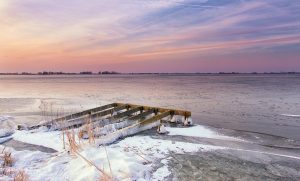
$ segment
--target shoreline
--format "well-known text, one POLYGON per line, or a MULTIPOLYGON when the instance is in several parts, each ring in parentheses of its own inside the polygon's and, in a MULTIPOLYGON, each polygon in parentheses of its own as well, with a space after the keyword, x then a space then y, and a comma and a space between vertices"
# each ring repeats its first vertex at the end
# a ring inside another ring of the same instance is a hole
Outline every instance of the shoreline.
MULTIPOLYGON (((271 148, 259 145, 251 140, 245 140, 241 137, 229 140, 223 136, 222 129, 215 129, 198 125, 188 128, 183 128, 190 130, 187 135, 194 135, 194 136, 184 136, 176 130, 182 128, 171 128, 167 130, 171 131, 166 135, 157 134, 155 129, 148 130, 132 136, 121 139, 114 143, 106 146, 111 159, 114 177, 118 178, 123 177, 121 173, 116 171, 116 167, 114 163, 115 156, 111 156, 118 150, 125 153, 130 160, 136 157, 140 158, 143 163, 145 160, 151 160, 151 171, 145 175, 150 174, 148 178, 162 180, 171 180, 178 179, 182 180, 197 179, 220 179, 224 180, 237 179, 267 179, 272 180, 281 179, 296 180, 300 178, 300 174, 295 169, 300 168, 300 157, 297 157, 299 151, 295 151, 287 149, 281 149, 271 148), (143 159, 137 155, 143 154, 143 159), (193 132, 197 133, 196 136, 193 132)), ((36 142, 29 138, 30 134, 37 135, 47 135, 48 133, 43 131, 39 131, 31 133, 24 131, 16 131, 22 134, 13 136, 14 140, 21 138, 28 141, 28 143, 22 143, 23 147, 18 145, 19 151, 15 153, 13 150, 12 154, 22 158, 22 154, 36 156, 41 154, 42 163, 51 161, 50 163, 64 170, 69 168, 62 165, 56 161, 59 157, 63 161, 68 165, 75 162, 85 165, 80 158, 71 157, 62 150, 57 152, 48 151, 47 147, 29 144, 36 142)), ((88 159, 95 160, 98 156, 91 154, 100 151, 104 148, 85 145, 80 152, 85 155, 89 155, 88 159)), ((34 172, 30 171, 32 166, 27 164, 26 169, 31 177, 34 172)), ((13 146, 22 142, 15 141, 15 143, 8 144, 0 144, 8 147, 13 146)), ((54 174, 42 171, 41 175, 34 175, 34 178, 44 178, 43 173, 54 174)), ((53 138, 49 135, 51 137, 44 137, 45 146, 50 144, 48 140, 53 138)), ((72 178, 72 175, 67 176, 62 173, 58 175, 61 178, 72 178)), ((85 170, 94 169, 91 167, 86 167, 85 170)), ((19 163, 17 168, 24 168, 19 163)), ((93 175, 96 173, 90 172, 89 174, 93 175)), ((146 167, 150 163, 145 163, 146 167)), ((41 163, 40 167, 45 167, 41 163)), ((118 157, 119 162, 122 159, 118 157)), ((73 170, 66 171, 69 173, 73 170)), ((27 159, 32 159, 28 156, 27 159)))

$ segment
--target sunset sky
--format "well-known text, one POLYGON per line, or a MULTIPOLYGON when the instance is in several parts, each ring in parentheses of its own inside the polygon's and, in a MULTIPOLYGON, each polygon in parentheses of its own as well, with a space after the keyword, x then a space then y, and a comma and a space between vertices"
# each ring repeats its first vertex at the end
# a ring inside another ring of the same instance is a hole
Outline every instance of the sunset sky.
POLYGON ((0 72, 45 71, 63 71, 76 72, 86 70, 94 71, 105 70, 111 70, 123 72, 202 72, 237 71, 241 72, 288 71, 300 71, 300 0, 0 0, 0 72))

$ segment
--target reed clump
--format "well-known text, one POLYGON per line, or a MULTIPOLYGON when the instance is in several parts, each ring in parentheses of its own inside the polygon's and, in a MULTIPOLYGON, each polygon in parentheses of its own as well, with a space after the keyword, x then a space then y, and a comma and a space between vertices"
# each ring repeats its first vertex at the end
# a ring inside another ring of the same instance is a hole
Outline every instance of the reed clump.
POLYGON ((4 152, 3 157, 3 162, 2 167, 12 167, 14 160, 12 157, 11 152, 4 152))
POLYGON ((5 151, 6 147, 4 147, 1 152, 0 155, 0 163, 1 161, 0 170, 0 176, 6 176, 10 178, 15 181, 27 181, 28 179, 28 177, 24 170, 17 170, 13 168, 13 165, 15 161, 13 157, 11 152, 7 151, 5 151))
POLYGON ((14 179, 12 180, 17 181, 28 181, 28 176, 25 171, 21 170, 22 171, 18 171, 14 177, 14 179))
POLYGON ((89 141, 90 144, 95 143, 95 139, 94 134, 92 122, 91 118, 89 117, 86 124, 86 130, 88 135, 89 141))
POLYGON ((71 133, 71 131, 65 131, 66 137, 67 135, 67 140, 69 145, 70 153, 76 153, 79 149, 79 144, 77 144, 75 137, 75 133, 73 129, 71 133))

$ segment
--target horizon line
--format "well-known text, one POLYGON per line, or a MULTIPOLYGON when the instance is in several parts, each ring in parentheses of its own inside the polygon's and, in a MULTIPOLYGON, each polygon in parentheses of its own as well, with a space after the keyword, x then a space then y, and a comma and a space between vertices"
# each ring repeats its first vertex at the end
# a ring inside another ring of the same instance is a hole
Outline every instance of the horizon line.
POLYGON ((41 72, 0 72, 0 75, 121 75, 119 74, 127 75, 132 74, 130 75, 139 74, 254 74, 300 74, 300 72, 294 71, 281 71, 259 72, 254 71, 252 72, 205 72, 122 72, 110 71, 106 71, 100 72, 102 71, 97 72, 89 71, 73 72, 51 71, 43 71, 41 72))

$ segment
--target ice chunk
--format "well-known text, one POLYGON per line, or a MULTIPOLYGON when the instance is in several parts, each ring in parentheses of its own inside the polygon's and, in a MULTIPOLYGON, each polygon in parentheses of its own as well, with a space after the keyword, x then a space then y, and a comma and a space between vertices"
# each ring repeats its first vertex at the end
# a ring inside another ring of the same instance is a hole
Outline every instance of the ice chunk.
POLYGON ((5 115, 4 116, 0 116, 0 121, 5 121, 13 118, 13 117, 5 115))
POLYGON ((193 124, 192 119, 193 118, 188 118, 186 119, 185 119, 183 123, 184 123, 184 126, 191 126, 193 124))
POLYGON ((0 138, 9 136, 13 134, 15 132, 13 130, 7 129, 0 129, 0 138))
POLYGON ((162 124, 158 127, 157 131, 158 133, 163 134, 167 133, 167 131, 164 125, 162 124))

